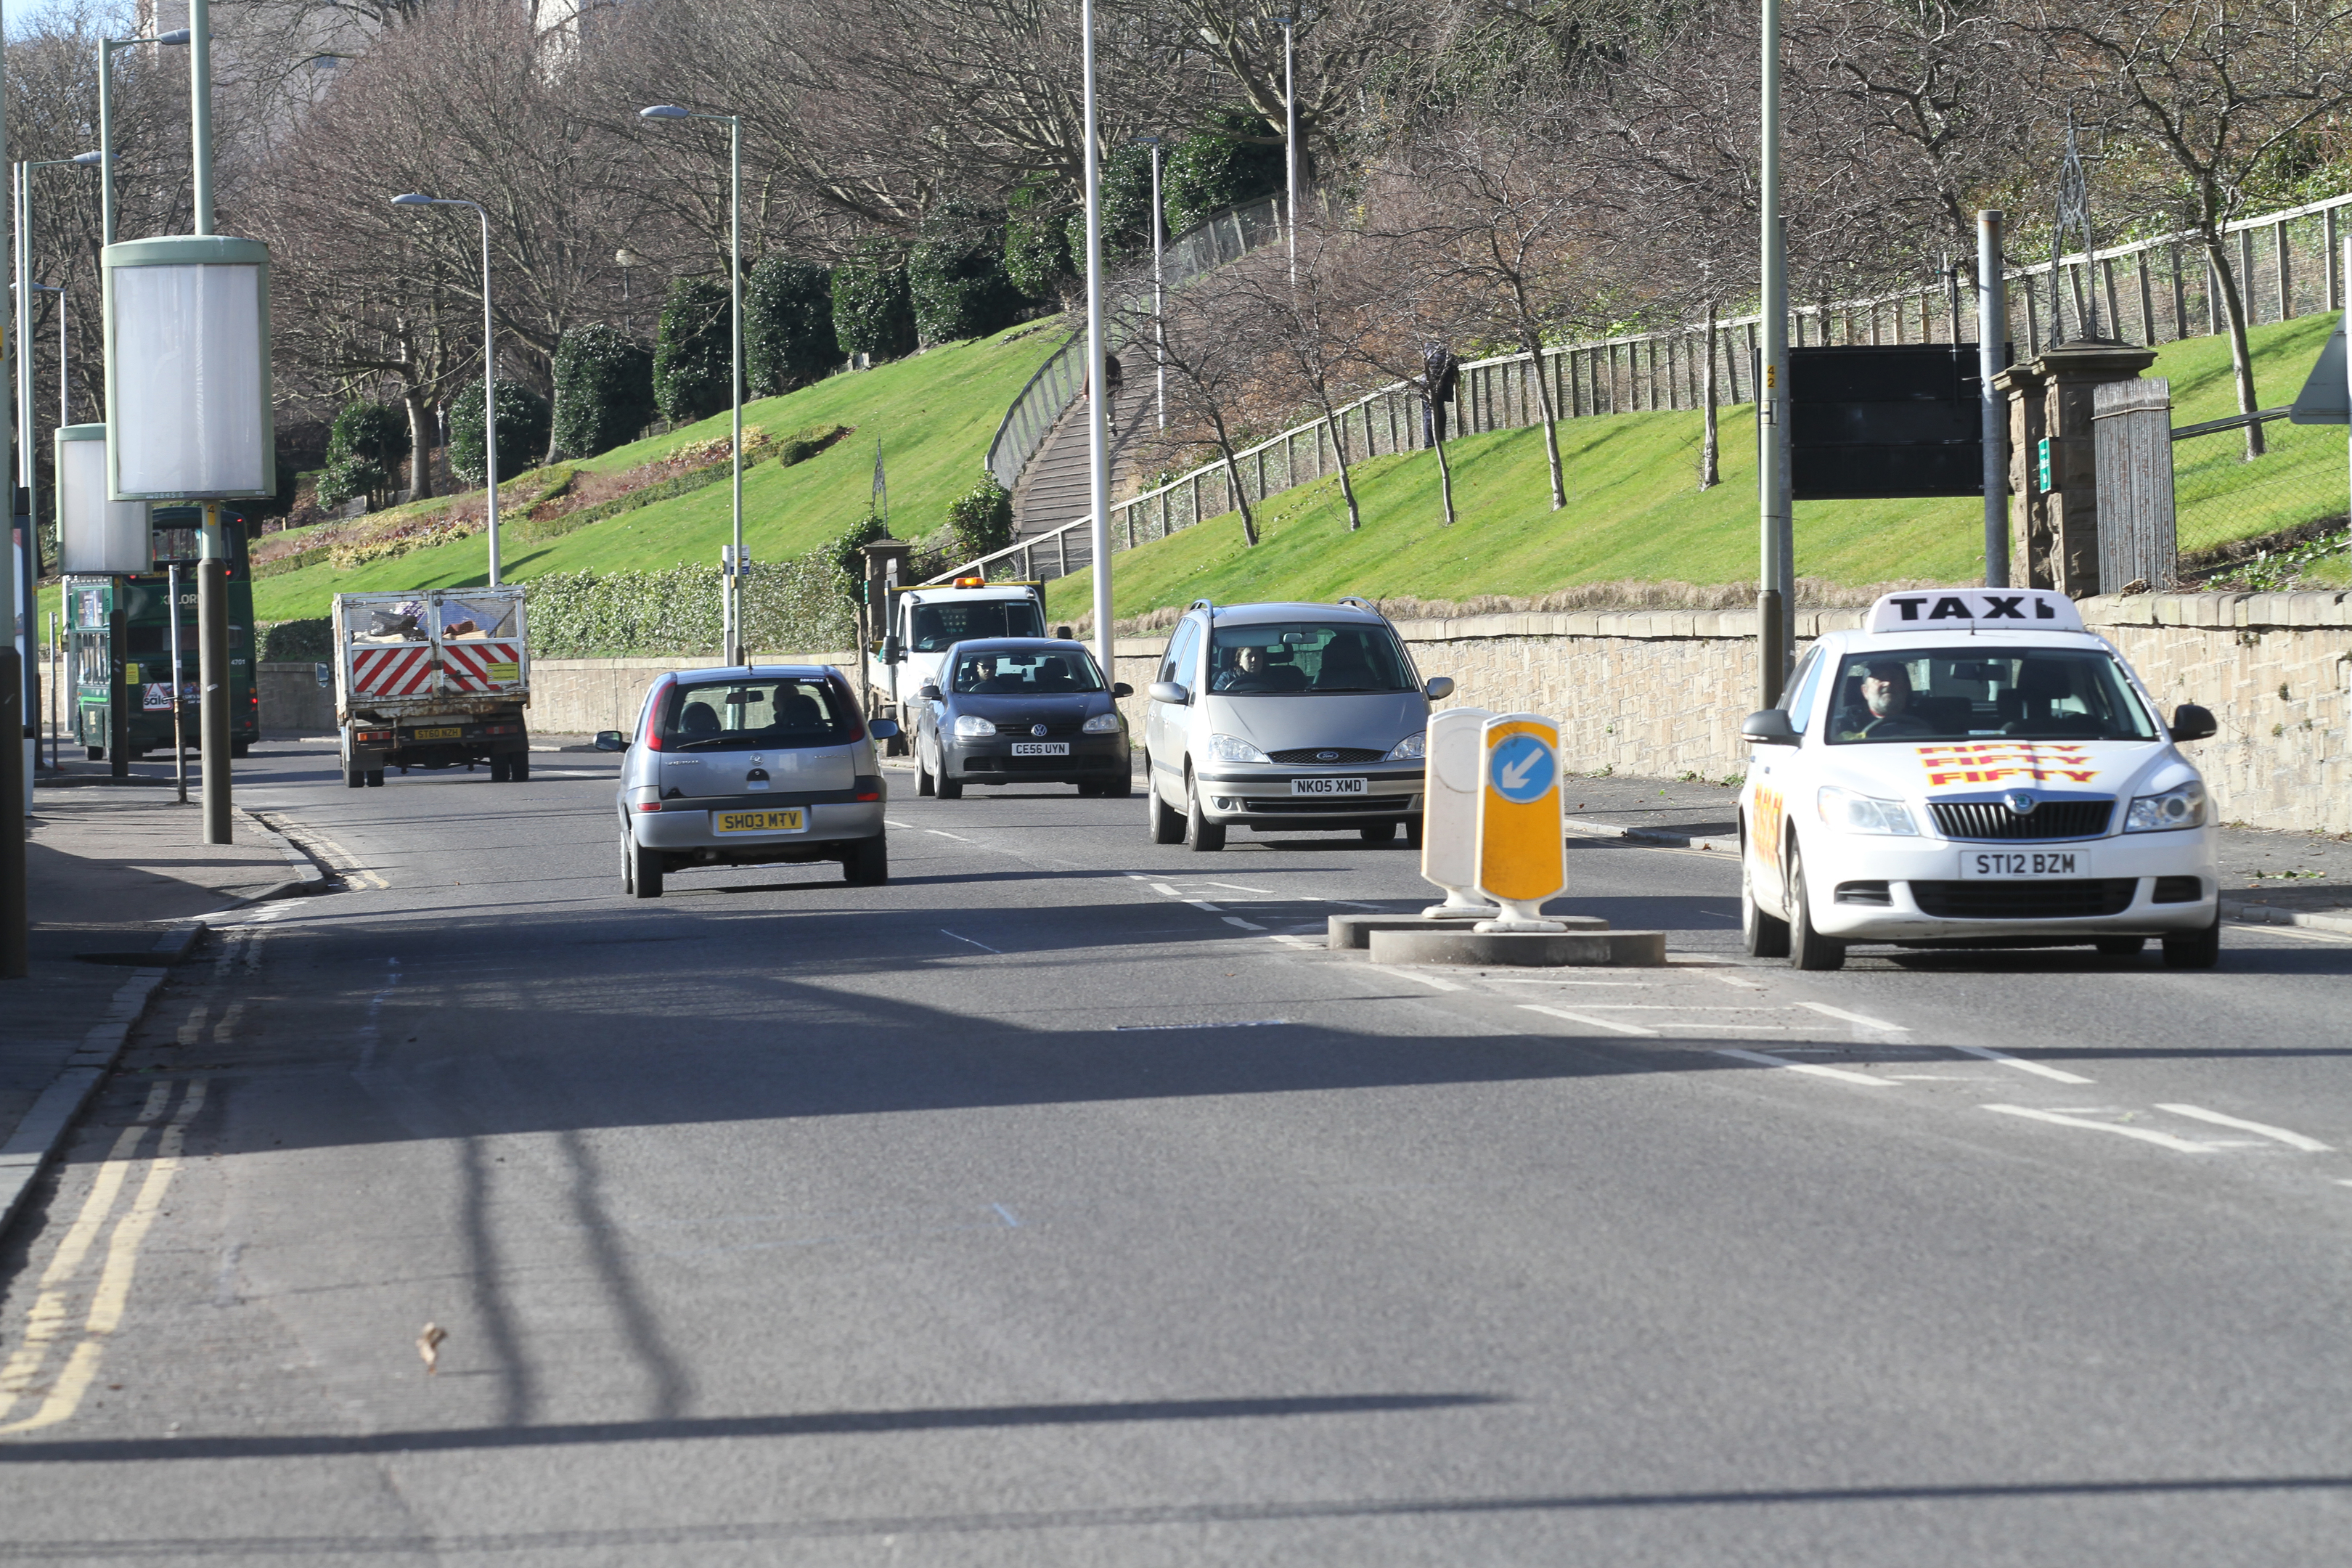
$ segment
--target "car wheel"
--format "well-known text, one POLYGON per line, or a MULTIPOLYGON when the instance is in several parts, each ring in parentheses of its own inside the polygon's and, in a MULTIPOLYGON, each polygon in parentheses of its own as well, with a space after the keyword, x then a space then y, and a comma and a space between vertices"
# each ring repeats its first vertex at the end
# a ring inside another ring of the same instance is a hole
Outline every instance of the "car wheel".
POLYGON ((942 771, 936 780, 935 792, 937 798, 946 801, 959 800, 962 797, 964 786, 962 782, 950 777, 942 771))
POLYGON ((1408 849, 1418 852, 1423 847, 1424 835, 1424 818, 1416 817, 1409 820, 1404 826, 1405 846, 1408 849))
POLYGON ((1359 830, 1360 839, 1367 844, 1382 844, 1391 842, 1396 835, 1396 825, 1391 822, 1361 826, 1359 830))
POLYGON ((2221 921, 2217 912, 2214 921, 2202 931, 2167 936, 2162 941, 2162 961, 2165 967, 2181 969, 2210 969, 2217 964, 2221 949, 2221 921))
POLYGON ((1151 843, 1160 846, 1171 846, 1183 841, 1184 816, 1171 809, 1162 799, 1152 778, 1147 756, 1144 791, 1151 843))
POLYGON ((1097 792, 1099 797, 1112 799, 1126 798, 1131 795, 1133 787, 1131 777, 1122 777, 1113 780, 1105 781, 1097 785, 1097 792))
POLYGON ((625 852, 630 857, 631 866, 629 874, 630 890, 638 899, 650 899, 663 896, 664 867, 661 855, 636 843, 632 832, 625 841, 625 852))
POLYGON ((526 752, 510 754, 508 763, 508 782, 526 782, 530 779, 530 754, 526 752))
POLYGON ((366 786, 372 788, 383 786, 385 773, 382 768, 369 770, 366 775, 366 786))
POLYGON ((632 837, 625 823, 620 836, 619 842, 624 896, 635 896, 635 856, 632 837))
POLYGON ((855 844, 844 858, 843 871, 845 882, 856 886, 881 886, 888 881, 887 836, 877 835, 872 838, 855 844))
POLYGON ((1790 952, 1790 935, 1789 922, 1763 912, 1756 900, 1752 883, 1752 871, 1743 853, 1741 886, 1741 929, 1743 950, 1749 956, 1766 958, 1787 957, 1790 952))
POLYGON ((2128 957, 2137 955, 2143 951, 2147 938, 2139 936, 2100 937, 2095 943, 2096 951, 2103 955, 2113 957, 2128 957))
POLYGON ((1187 809, 1183 820, 1182 843, 1195 852, 1220 852, 1225 846, 1226 830, 1224 826, 1208 821, 1202 807, 1196 783, 1188 772, 1186 779, 1187 809))
POLYGON ((250 741, 240 740, 230 742, 230 754, 233 759, 240 759, 247 756, 251 743, 250 741))
POLYGON ((918 797, 930 797, 935 795, 936 785, 934 776, 929 770, 924 750, 919 742, 912 749, 914 753, 918 776, 918 797))
POLYGON ((489 781, 494 784, 509 782, 510 772, 509 759, 502 755, 494 755, 488 759, 489 781))
POLYGON ((346 775, 348 787, 355 789, 364 787, 366 781, 365 770, 352 768, 347 769, 346 775))
POLYGON ((1790 847, 1789 952, 1792 966, 1806 971, 1832 971, 1843 968, 1848 952, 1845 942, 1822 935, 1812 925, 1801 859, 1794 844, 1790 847))

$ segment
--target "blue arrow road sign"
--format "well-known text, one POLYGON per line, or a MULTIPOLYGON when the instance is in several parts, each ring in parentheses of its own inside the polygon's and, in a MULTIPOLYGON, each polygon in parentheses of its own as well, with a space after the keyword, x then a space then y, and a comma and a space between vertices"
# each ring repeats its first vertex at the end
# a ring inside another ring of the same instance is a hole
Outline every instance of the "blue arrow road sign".
POLYGON ((1491 752, 1489 766, 1491 784, 1505 800, 1523 805, 1539 798, 1553 786, 1556 766, 1550 749, 1537 736, 1524 733, 1510 736, 1491 752))

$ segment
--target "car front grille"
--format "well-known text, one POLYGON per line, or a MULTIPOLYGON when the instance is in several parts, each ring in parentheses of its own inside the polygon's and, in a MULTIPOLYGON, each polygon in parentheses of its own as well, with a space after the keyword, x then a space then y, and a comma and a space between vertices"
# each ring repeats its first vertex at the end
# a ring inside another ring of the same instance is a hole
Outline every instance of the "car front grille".
POLYGON ((2137 893, 2137 879, 2045 880, 1913 881, 1908 884, 1914 900, 1923 913, 1937 918, 1989 920, 2039 920, 2115 915, 2128 908, 2137 893))
POLYGON ((2018 816, 1998 799, 1979 801, 1930 801, 1929 805, 1938 830, 1946 838, 1992 841, 2038 841, 2099 837, 2105 833, 2115 805, 2112 799, 2072 800, 2045 800, 2031 815, 2018 816))
POLYGON ((1318 815, 1357 815, 1402 809, 1412 797, 1393 795, 1359 795, 1337 797, 1301 797, 1244 798, 1242 808, 1252 814, 1318 815))
POLYGON ((1361 764, 1381 761, 1386 753, 1376 749, 1344 747, 1309 747, 1290 749, 1269 753, 1273 763, 1291 766, 1361 764))
POLYGON ((1035 724, 1043 723, 1047 736, 1068 736, 1081 733, 1084 720, 1079 718, 1055 720, 994 720, 999 736, 1019 739, 1036 738, 1034 732, 1035 724))

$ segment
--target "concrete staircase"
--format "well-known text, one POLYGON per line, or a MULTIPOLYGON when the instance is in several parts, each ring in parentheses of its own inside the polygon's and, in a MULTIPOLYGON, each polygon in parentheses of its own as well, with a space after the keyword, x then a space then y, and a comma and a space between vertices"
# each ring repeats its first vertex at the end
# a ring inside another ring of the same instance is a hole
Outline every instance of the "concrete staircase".
MULTIPOLYGON (((1086 515, 1089 511, 1087 401, 1082 397, 1073 402, 1027 467, 1013 497, 1015 543, 1036 538, 1086 515)), ((1111 445, 1111 492, 1114 499, 1131 490, 1141 475, 1158 433, 1154 410, 1154 384, 1148 367, 1139 375, 1130 370, 1117 400, 1114 438, 1111 445)), ((1084 569, 1092 562, 1086 530, 1066 536, 1059 548, 1050 544, 1036 551, 1033 569, 1044 579, 1084 569)))

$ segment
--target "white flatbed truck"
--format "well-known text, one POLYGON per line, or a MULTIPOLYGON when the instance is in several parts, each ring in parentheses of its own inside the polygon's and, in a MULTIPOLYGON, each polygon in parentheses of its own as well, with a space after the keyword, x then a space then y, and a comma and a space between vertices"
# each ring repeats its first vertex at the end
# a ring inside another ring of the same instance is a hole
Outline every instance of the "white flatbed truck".
POLYGON ((525 710, 530 700, 523 588, 501 586, 340 595, 332 605, 333 681, 342 764, 350 788, 381 786, 386 767, 436 769, 488 763, 492 782, 521 782, 530 776, 530 746, 525 710))
MULTIPOLYGON (((940 683, 946 650, 958 641, 988 637, 1038 637, 1046 636, 1043 584, 1034 582, 988 582, 975 575, 949 583, 901 587, 891 582, 884 589, 887 610, 880 637, 868 639, 866 679, 869 717, 896 719, 905 735, 912 732, 905 709, 923 685, 940 683)), ((894 754, 903 748, 904 741, 892 742, 894 754)))

